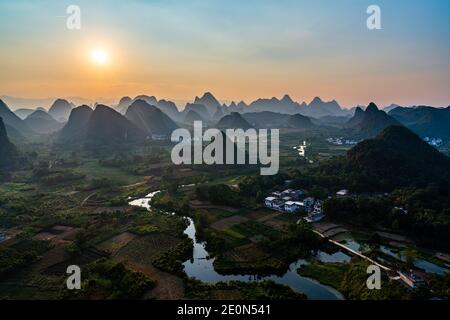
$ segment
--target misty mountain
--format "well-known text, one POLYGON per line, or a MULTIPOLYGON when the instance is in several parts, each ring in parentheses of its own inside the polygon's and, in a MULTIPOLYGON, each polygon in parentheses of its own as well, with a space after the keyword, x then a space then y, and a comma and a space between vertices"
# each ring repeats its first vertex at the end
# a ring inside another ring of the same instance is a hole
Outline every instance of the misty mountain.
POLYGON ((266 111, 292 115, 297 114, 301 114, 305 116, 318 118, 326 116, 344 116, 348 115, 352 112, 346 109, 342 109, 336 101, 324 102, 318 97, 313 99, 309 105, 304 102, 300 103, 293 101, 289 95, 286 95, 281 99, 274 97, 270 99, 261 98, 254 101, 247 106, 242 102, 237 105, 233 103, 228 107, 240 112, 249 112, 253 113, 266 111))
POLYGON ((15 147, 10 141, 2 118, 0 116, 0 168, 7 168, 13 166, 17 156, 17 152, 15 147))
POLYGON ((280 100, 275 97, 268 99, 263 99, 261 98, 254 101, 246 108, 245 107, 244 112, 258 112, 267 111, 288 114, 294 114, 299 113, 302 106, 306 106, 305 104, 301 105, 293 101, 287 94, 280 100))
POLYGON ((358 106, 355 110, 354 113, 353 117, 352 117, 349 119, 347 121, 344 125, 345 127, 354 128, 362 123, 365 117, 365 112, 362 108, 358 106))
POLYGON ((162 99, 158 101, 155 96, 142 95, 138 95, 133 99, 127 96, 120 99, 119 104, 115 108, 119 113, 124 114, 126 113, 129 106, 134 102, 140 100, 144 101, 148 104, 156 107, 162 111, 174 121, 180 121, 182 117, 181 116, 175 103, 171 101, 162 99))
POLYGON ((133 102, 138 100, 142 100, 151 105, 156 106, 156 105, 158 102, 157 98, 155 96, 141 95, 137 95, 133 100, 133 102))
POLYGON ((182 112, 185 114, 183 122, 187 124, 193 125, 194 121, 205 121, 201 115, 195 111, 194 110, 190 110, 186 113, 182 112))
POLYGON ((233 112, 239 112, 240 113, 245 112, 246 108, 248 108, 248 106, 244 101, 240 101, 237 105, 232 102, 230 106, 230 113, 233 112), (236 110, 236 111, 234 109, 235 106, 236 110))
POLYGON ((25 122, 21 119, 13 112, 9 108, 1 99, 0 101, 0 116, 3 120, 3 122, 9 137, 20 138, 24 136, 28 136, 34 134, 33 130, 30 129, 25 122))
MULTIPOLYGON (((30 109, 37 110, 36 106, 46 107, 44 110, 48 109, 54 102, 58 97, 38 98, 40 99, 29 98, 11 97, 13 96, 2 95, 0 98, 1 99, 15 111, 19 109, 30 109)), ((84 105, 82 104, 90 105, 94 103, 95 101, 89 98, 86 98, 74 96, 64 97, 64 99, 70 101, 76 105, 84 105)))
POLYGON ((55 119, 58 121, 62 122, 66 122, 67 121, 74 106, 66 100, 64 99, 57 99, 52 105, 49 109, 48 114, 49 114, 55 119))
POLYGON ((128 108, 125 117, 146 133, 150 135, 154 134, 170 136, 173 130, 174 130, 178 127, 173 120, 167 115, 158 108, 149 104, 142 100, 135 100, 128 108))
POLYGON ((350 119, 350 117, 348 116, 322 116, 324 117, 316 118, 312 118, 311 120, 314 124, 318 125, 335 127, 340 128, 346 124, 350 119))
POLYGON ((220 107, 222 108, 218 108, 214 115, 213 114, 212 120, 217 121, 218 121, 225 115, 223 110, 222 109, 224 108, 220 107))
POLYGON ((387 113, 388 113, 392 110, 396 108, 401 107, 400 105, 394 104, 390 104, 392 105, 386 106, 384 107, 383 110, 384 111, 387 113))
POLYGON ((82 105, 73 109, 72 110, 68 121, 62 129, 59 134, 58 140, 60 143, 77 142, 84 142, 88 124, 93 111, 90 107, 86 105, 82 105))
POLYGON ((19 118, 23 120, 31 114, 37 110, 35 109, 22 108, 14 111, 14 112, 19 118))
POLYGON ((226 109, 228 113, 234 112, 243 113, 244 111, 248 106, 242 101, 237 104, 233 101, 230 104, 226 109))
MULTIPOLYGON (((195 97, 194 104, 204 105, 206 108, 208 112, 208 117, 212 117, 215 113, 217 109, 221 107, 221 105, 217 99, 209 92, 207 92, 201 97, 195 97)), ((205 117, 205 114, 201 116, 205 117)))
POLYGON ((123 114, 125 114, 129 106, 133 101, 130 97, 126 96, 124 97, 122 97, 119 102, 115 109, 120 113, 123 114))
POLYGON ((90 149, 105 147, 113 147, 145 140, 145 133, 125 117, 110 107, 103 105, 97 105, 90 117, 87 127, 85 142, 85 146, 90 149))
POLYGON ((254 127, 261 128, 278 128, 285 127, 287 122, 290 117, 289 114, 278 113, 269 111, 263 111, 261 112, 242 113, 242 116, 246 121, 254 127))
POLYGON ((160 100, 159 100, 156 106, 157 107, 174 121, 181 121, 182 117, 175 103, 171 101, 162 99, 160 100))
POLYGON ((435 108, 427 106, 417 106, 419 107, 410 108, 398 107, 390 111, 389 114, 391 116, 401 123, 406 126, 419 135, 423 137, 438 137, 446 139, 450 139, 450 107, 444 108, 435 108))
POLYGON ((310 129, 314 127, 315 127, 310 118, 302 115, 300 114, 296 114, 290 116, 287 121, 287 127, 299 129, 310 129))
POLYGON ((307 106, 303 106, 301 112, 304 115, 317 118, 325 116, 341 116, 346 114, 346 111, 341 108, 338 103, 334 100, 327 102, 322 101, 319 97, 315 97, 307 106))
POLYGON ((57 121, 50 115, 46 112, 41 110, 36 110, 25 119, 24 121, 28 127, 32 129, 34 132, 42 134, 48 134, 59 130, 65 125, 62 123, 57 121))
POLYGON ((251 128, 253 127, 242 117, 242 115, 236 112, 234 112, 229 115, 224 116, 222 119, 220 119, 216 126, 217 128, 222 129, 243 129, 245 130, 251 128))
POLYGON ((354 115, 343 127, 350 129, 351 134, 357 137, 362 138, 367 138, 374 137, 387 127, 393 125, 400 125, 400 123, 396 120, 387 114, 383 111, 379 110, 377 106, 371 102, 364 112, 361 108, 357 108, 354 115))
POLYGON ((15 97, 5 95, 1 95, 0 98, 2 100, 8 105, 10 106, 12 110, 16 111, 20 109, 27 109, 36 110, 35 106, 49 106, 53 103, 55 99, 54 98, 36 99, 25 98, 15 97))
POLYGON ((207 120, 210 119, 211 116, 208 111, 205 105, 201 104, 191 103, 187 103, 183 111, 185 121, 187 114, 191 111, 193 111, 199 115, 203 120, 207 120))

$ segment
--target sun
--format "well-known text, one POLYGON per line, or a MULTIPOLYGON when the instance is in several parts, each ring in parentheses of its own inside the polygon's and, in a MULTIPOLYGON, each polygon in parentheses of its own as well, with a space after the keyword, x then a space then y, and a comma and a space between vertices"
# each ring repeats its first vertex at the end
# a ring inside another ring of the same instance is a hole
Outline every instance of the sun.
POLYGON ((103 65, 107 64, 109 60, 109 56, 107 52, 105 50, 101 49, 96 49, 91 52, 91 58, 93 62, 99 65, 103 65))

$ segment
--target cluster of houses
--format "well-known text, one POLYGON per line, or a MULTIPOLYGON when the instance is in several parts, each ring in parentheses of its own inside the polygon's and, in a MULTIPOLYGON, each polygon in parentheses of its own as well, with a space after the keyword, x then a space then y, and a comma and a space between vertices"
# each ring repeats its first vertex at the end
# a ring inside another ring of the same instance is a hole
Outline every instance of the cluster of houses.
POLYGON ((339 137, 335 138, 331 137, 332 138, 327 138, 326 141, 331 144, 338 145, 355 145, 360 141, 351 139, 346 139, 343 137, 339 137))
POLYGON ((429 144, 435 147, 438 147, 442 145, 443 144, 443 140, 442 138, 426 137, 423 140, 429 144))
POLYGON ((264 203, 266 207, 275 210, 282 212, 291 213, 307 213, 305 220, 309 222, 315 222, 320 220, 324 217, 323 210, 323 200, 317 200, 312 197, 307 197, 305 191, 301 190, 287 189, 283 191, 275 191, 269 196, 265 198, 264 203))

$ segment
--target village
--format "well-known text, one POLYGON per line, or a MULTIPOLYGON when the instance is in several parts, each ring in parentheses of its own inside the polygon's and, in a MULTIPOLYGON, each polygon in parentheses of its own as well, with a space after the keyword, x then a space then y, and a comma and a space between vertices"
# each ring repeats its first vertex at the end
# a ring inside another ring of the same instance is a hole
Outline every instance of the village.
POLYGON ((319 221, 325 217, 323 210, 323 200, 316 199, 307 195, 306 191, 302 190, 286 189, 287 190, 271 192, 272 194, 264 199, 264 203, 266 207, 277 211, 288 213, 303 213, 307 214, 304 219, 308 222, 315 222, 319 221))
MULTIPOLYGON (((323 210, 323 205, 324 201, 313 197, 309 196, 305 190, 297 189, 287 189, 283 191, 274 191, 264 199, 264 205, 268 208, 284 213, 299 214, 300 217, 298 221, 302 219, 310 223, 315 223, 320 221, 325 218, 325 214, 323 210)), ((400 281, 408 287, 413 288, 425 285, 427 276, 425 272, 410 269, 405 271, 394 270, 370 258, 359 251, 351 248, 344 244, 327 237, 326 233, 319 228, 313 231, 323 238, 327 238, 329 242, 333 243, 345 251, 368 261, 380 267, 384 270, 388 272, 391 279, 400 281)), ((349 192, 346 188, 335 193, 335 197, 344 197, 349 196, 349 192)), ((394 209, 406 215, 408 211, 401 207, 394 207, 394 209)))

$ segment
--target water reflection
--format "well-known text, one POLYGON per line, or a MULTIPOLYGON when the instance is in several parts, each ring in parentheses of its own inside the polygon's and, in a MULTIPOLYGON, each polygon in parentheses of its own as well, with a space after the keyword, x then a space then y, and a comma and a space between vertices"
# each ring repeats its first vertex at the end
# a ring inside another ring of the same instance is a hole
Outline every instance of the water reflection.
MULTIPOLYGON (((188 225, 183 232, 194 242, 193 258, 188 260, 183 263, 185 273, 190 277, 209 283, 215 283, 223 281, 240 281, 247 282, 252 281, 271 280, 276 283, 286 285, 299 292, 305 293, 309 299, 318 300, 339 300, 344 299, 341 293, 333 288, 321 284, 315 280, 301 276, 296 271, 299 267, 307 262, 302 259, 300 259, 290 265, 286 273, 282 276, 275 275, 262 277, 257 275, 221 275, 215 271, 213 263, 215 259, 209 258, 209 254, 205 248, 205 244, 197 241, 195 225, 191 218, 185 217, 188 221, 188 225)), ((150 211, 151 209, 150 203, 153 196, 161 191, 155 191, 140 199, 134 200, 128 203, 133 206, 143 207, 150 211)))

